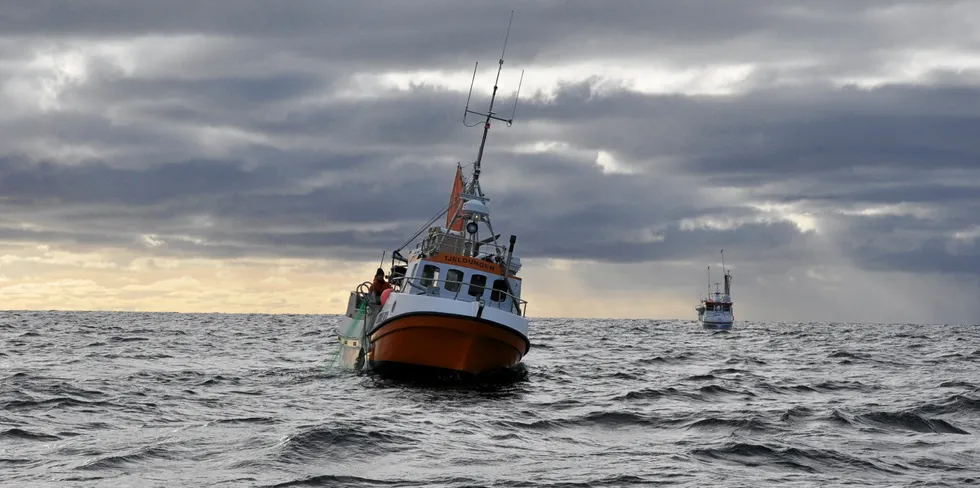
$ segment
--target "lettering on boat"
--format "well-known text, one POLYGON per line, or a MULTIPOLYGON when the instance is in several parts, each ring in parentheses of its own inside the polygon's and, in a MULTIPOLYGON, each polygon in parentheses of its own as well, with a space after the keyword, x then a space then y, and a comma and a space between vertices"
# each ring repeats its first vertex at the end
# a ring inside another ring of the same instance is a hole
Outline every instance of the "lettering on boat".
POLYGON ((445 254, 441 254, 430 259, 433 261, 479 269, 494 274, 500 274, 500 267, 494 263, 481 259, 459 255, 445 254))

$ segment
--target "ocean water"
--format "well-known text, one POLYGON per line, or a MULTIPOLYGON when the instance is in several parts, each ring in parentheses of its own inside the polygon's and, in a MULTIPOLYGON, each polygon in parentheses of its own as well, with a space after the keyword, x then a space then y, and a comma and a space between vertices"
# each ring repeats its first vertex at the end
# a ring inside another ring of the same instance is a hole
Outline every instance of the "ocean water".
POLYGON ((0 473, 2 486, 194 487, 239 486, 465 487, 772 486, 973 486, 980 484, 980 327, 804 323, 738 323, 731 332, 704 331, 692 321, 539 319, 532 322, 532 348, 519 375, 500 383, 439 387, 398 383, 328 368, 337 347, 334 331, 340 316, 4 312, 0 314, 0 473))

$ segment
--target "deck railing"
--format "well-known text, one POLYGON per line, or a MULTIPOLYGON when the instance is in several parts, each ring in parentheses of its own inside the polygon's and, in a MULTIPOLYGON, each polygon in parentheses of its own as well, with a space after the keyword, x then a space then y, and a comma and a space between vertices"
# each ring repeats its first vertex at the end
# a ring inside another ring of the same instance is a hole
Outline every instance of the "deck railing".
MULTIPOLYGON (((441 233, 443 234, 432 234, 423 239, 417 247, 417 250, 426 255, 432 255, 437 253, 448 254, 454 254, 475 257, 474 253, 473 244, 464 237, 451 234, 441 233)), ((490 243, 477 243, 478 248, 485 254, 494 254, 501 257, 506 256, 507 248, 490 243)))

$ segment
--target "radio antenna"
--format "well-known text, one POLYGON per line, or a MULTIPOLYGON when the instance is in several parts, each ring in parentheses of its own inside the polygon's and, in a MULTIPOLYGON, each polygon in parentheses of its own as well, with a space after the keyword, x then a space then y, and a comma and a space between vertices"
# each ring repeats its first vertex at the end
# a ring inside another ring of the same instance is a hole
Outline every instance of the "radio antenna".
POLYGON ((498 63, 498 70, 494 84, 488 109, 486 114, 469 109, 476 74, 478 67, 478 61, 475 65, 472 79, 463 117, 463 124, 468 127, 474 127, 479 124, 470 125, 466 121, 466 115, 471 114, 484 118, 484 127, 483 134, 477 157, 473 164, 473 175, 464 192, 470 197, 485 200, 482 190, 479 184, 479 177, 481 170, 481 165, 491 120, 496 120, 506 123, 508 127, 512 126, 524 73, 522 69, 521 76, 515 99, 511 117, 506 119, 495 115, 493 108, 503 64, 514 13, 512 9, 505 38, 501 56, 498 63))

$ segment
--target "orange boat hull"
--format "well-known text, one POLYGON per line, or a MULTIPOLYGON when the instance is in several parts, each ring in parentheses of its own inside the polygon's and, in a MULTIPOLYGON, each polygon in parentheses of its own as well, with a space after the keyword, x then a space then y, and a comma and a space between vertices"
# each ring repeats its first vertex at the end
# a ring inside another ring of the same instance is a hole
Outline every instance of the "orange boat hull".
POLYGON ((473 317, 431 313, 423 313, 396 317, 377 328, 370 336, 372 348, 367 358, 373 369, 380 371, 414 368, 423 368, 475 375, 516 366, 528 352, 530 344, 527 338, 516 331, 473 317))

